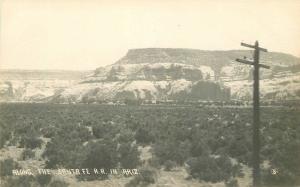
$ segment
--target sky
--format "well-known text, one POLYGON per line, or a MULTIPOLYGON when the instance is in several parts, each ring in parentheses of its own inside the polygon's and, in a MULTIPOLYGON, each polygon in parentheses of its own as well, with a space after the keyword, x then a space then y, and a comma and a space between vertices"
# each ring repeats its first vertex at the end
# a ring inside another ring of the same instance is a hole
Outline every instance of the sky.
POLYGON ((141 0, 23 0, 0 0, 1 9, 0 20, 0 69, 55 69, 78 70, 90 70, 113 63, 125 55, 128 49, 157 47, 162 48, 189 48, 207 50, 220 50, 243 49, 240 45, 241 41, 251 44, 258 40, 261 46, 271 51, 284 52, 300 57, 300 0, 206 0, 155 0, 149 1, 141 0))

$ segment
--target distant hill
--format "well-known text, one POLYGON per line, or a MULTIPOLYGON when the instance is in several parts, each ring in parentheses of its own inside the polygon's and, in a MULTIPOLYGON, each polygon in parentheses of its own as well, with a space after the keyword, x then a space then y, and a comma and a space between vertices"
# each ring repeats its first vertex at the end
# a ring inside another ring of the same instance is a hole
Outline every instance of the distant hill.
POLYGON ((92 72, 90 71, 81 71, 61 70, 31 70, 11 69, 0 69, 0 80, 44 80, 42 79, 49 80, 78 80, 83 78, 88 74, 92 72))
MULTIPOLYGON (((142 99, 157 100, 170 99, 181 100, 224 100, 229 99, 229 93, 235 99, 251 99, 251 67, 234 61, 236 58, 251 57, 251 51, 236 50, 224 51, 207 51, 191 49, 151 48, 144 49, 135 49, 129 50, 127 54, 115 63, 104 67, 97 68, 92 75, 87 77, 79 84, 66 90, 55 97, 55 101, 60 102, 81 102, 82 100, 90 102, 102 100, 142 99)), ((271 70, 261 70, 262 86, 266 85, 269 89, 262 89, 262 96, 266 99, 291 99, 300 98, 297 88, 297 73, 292 69, 300 64, 300 59, 291 55, 281 53, 271 52, 261 55, 261 61, 272 66, 271 70), (288 80, 277 85, 274 81, 281 82, 280 77, 286 77, 288 80), (288 81, 291 76, 292 82, 288 81)))
MULTIPOLYGON (((166 62, 173 63, 181 63, 195 65, 197 66, 204 65, 212 67, 215 71, 219 71, 223 67, 230 64, 230 62, 235 61, 236 58, 240 58, 244 57, 252 58, 252 51, 248 50, 239 50, 217 51, 213 51, 193 49, 169 48, 146 48, 142 49, 133 49, 129 50, 127 54, 122 58, 115 63, 118 64, 126 64, 149 63, 162 63, 166 62)), ((286 67, 294 65, 300 64, 300 58, 288 54, 276 52, 269 52, 267 53, 261 53, 260 57, 261 61, 267 64, 275 67, 276 66, 286 67)))
POLYGON ((33 102, 40 101, 47 97, 49 97, 60 92, 65 89, 77 83, 83 79, 87 75, 91 73, 90 71, 77 71, 55 70, 5 70, 1 69, 0 72, 0 102, 33 102))
MULTIPOLYGON (((110 65, 98 68, 92 72, 56 71, 2 71, 0 75, 0 100, 23 101, 57 102, 61 103, 92 102, 101 102, 127 100, 221 100, 235 99, 250 100, 252 96, 252 67, 235 61, 236 58, 249 58, 251 61, 252 51, 244 50, 214 51, 208 51, 193 49, 151 48, 143 49, 132 49, 128 51, 126 55, 116 62, 110 65)), ((271 66, 271 70, 261 69, 261 98, 265 100, 277 100, 300 99, 300 58, 287 54, 275 52, 269 52, 267 53, 261 53, 261 62, 271 66)))

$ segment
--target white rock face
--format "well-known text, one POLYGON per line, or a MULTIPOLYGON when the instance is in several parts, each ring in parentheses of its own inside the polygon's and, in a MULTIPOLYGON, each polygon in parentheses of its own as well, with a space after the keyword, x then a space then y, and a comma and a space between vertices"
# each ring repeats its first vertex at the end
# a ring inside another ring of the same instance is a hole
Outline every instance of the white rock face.
POLYGON ((43 99, 50 97, 77 83, 82 79, 87 72, 58 71, 39 71, 35 70, 31 71, 27 70, 23 71, 19 70, 0 70, 0 102, 43 102, 43 99))
POLYGON ((56 102, 70 103, 77 102, 89 102, 111 100, 141 99, 146 100, 171 100, 176 99, 176 100, 187 97, 188 97, 190 93, 194 95, 189 99, 208 99, 209 95, 208 94, 204 95, 202 94, 201 90, 197 93, 192 90, 198 87, 200 83, 204 85, 202 89, 206 93, 208 89, 214 89, 218 92, 223 93, 223 95, 212 97, 210 99, 225 99, 225 100, 229 98, 229 90, 227 90, 218 84, 213 82, 209 82, 201 80, 197 81, 193 81, 184 79, 178 79, 176 80, 148 81, 146 80, 118 81, 106 82, 108 81, 95 82, 78 84, 72 87, 67 89, 63 92, 58 95, 55 99, 56 102), (186 97, 181 97, 182 94, 186 97), (197 94, 199 97, 197 98, 197 94))
POLYGON ((165 62, 163 63, 149 63, 127 64, 118 64, 110 65, 105 67, 99 68, 95 71, 95 74, 90 76, 83 81, 86 82, 112 81, 140 80, 148 80, 152 81, 169 80, 179 79, 181 78, 198 80, 205 79, 209 76, 210 78, 207 80, 214 80, 214 71, 208 66, 202 66, 198 67, 193 65, 189 65, 177 63, 171 63, 165 62))
POLYGON ((131 93, 133 94, 123 98, 131 99, 137 98, 138 99, 159 99, 159 95, 164 91, 168 94, 175 94, 185 90, 190 84, 191 86, 191 81, 182 80, 172 81, 156 81, 156 82, 141 80, 135 81, 124 81, 106 82, 92 83, 78 84, 68 89, 61 93, 59 97, 63 100, 68 101, 68 99, 72 99, 69 101, 80 102, 84 96, 92 98, 96 98, 98 100, 113 100, 118 99, 118 97, 122 98, 119 94, 126 93, 131 93))
MULTIPOLYGON (((242 51, 238 50, 226 51, 206 51, 190 49, 178 49, 150 48, 148 49, 137 49, 129 50, 127 54, 114 64, 107 66, 98 68, 93 72, 31 71, 11 71, 11 72, 0 70, 0 101, 45 102, 60 102, 64 103, 110 101, 129 99, 158 100, 190 100, 228 100, 231 93, 231 99, 243 99, 250 100, 252 97, 252 67, 234 61, 237 58, 243 58, 243 56, 251 56, 250 51, 242 51)), ((271 70, 261 69, 261 82, 260 86, 261 90, 261 98, 267 100, 290 99, 300 99, 299 83, 300 65, 300 59, 287 54, 270 52, 262 54, 261 61, 271 66, 271 70)))
MULTIPOLYGON (((281 77, 276 77, 272 79, 262 79, 260 82, 260 97, 266 100, 283 100, 296 99, 296 100, 300 99, 300 72, 289 75, 281 77)), ((252 91, 253 81, 245 80, 240 80, 238 81, 229 81, 224 83, 226 87, 227 86, 231 88, 231 93, 232 97, 242 99, 251 100, 252 96, 252 91)))

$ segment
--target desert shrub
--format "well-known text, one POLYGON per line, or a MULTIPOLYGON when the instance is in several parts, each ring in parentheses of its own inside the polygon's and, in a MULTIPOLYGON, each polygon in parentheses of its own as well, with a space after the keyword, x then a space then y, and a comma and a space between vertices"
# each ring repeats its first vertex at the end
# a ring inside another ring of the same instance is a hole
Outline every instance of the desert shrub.
POLYGON ((48 185, 50 182, 52 178, 52 175, 37 175, 36 177, 36 181, 43 187, 48 185))
POLYGON ((22 153, 21 155, 21 159, 24 160, 30 159, 35 157, 35 152, 33 150, 29 149, 26 148, 22 153))
POLYGON ((4 146, 6 141, 6 139, 2 138, 1 134, 0 136, 0 148, 1 150, 4 146))
MULTIPOLYGON (((112 168, 116 168, 118 161, 117 145, 115 142, 107 140, 103 140, 103 141, 94 142, 90 142, 87 146, 87 148, 86 152, 87 152, 86 156, 82 162, 81 164, 81 168, 88 168, 93 171, 93 168, 101 168, 105 170, 106 172, 110 169, 112 168)), ((77 177, 81 180, 85 179, 86 180, 104 179, 108 176, 104 174, 99 175, 95 174, 90 174, 92 175, 79 176, 77 177)))
POLYGON ((13 136, 15 137, 12 137, 8 143, 9 146, 17 146, 18 145, 20 141, 20 137, 13 136))
POLYGON ((162 165, 161 166, 160 160, 157 156, 153 155, 152 158, 149 159, 148 162, 150 166, 157 169, 161 169, 162 165))
POLYGON ((118 138, 118 142, 121 143, 126 143, 133 142, 135 140, 134 136, 134 132, 132 130, 128 129, 123 129, 125 130, 122 130, 118 138))
POLYGON ((46 159, 46 168, 55 168, 59 165, 68 168, 78 168, 82 161, 86 156, 86 148, 83 144, 89 140, 92 136, 89 131, 85 126, 79 126, 75 123, 70 123, 72 124, 67 124, 60 128, 57 132, 54 137, 52 137, 50 142, 47 143, 45 150, 42 156, 46 159))
POLYGON ((168 122, 170 123, 168 127, 169 135, 169 136, 174 137, 179 141, 184 141, 190 138, 191 134, 191 130, 190 130, 185 126, 180 124, 185 122, 173 121, 168 122))
POLYGON ((139 127, 141 128, 138 128, 135 135, 135 140, 136 138, 137 143, 142 144, 148 144, 152 142, 154 142, 154 137, 152 133, 151 135, 151 132, 144 127, 139 127))
POLYGON ((26 135, 22 137, 20 143, 20 147, 30 148, 31 149, 40 148, 43 142, 40 138, 29 136, 26 135))
POLYGON ((114 168, 116 165, 117 158, 116 143, 111 141, 99 141, 97 142, 92 142, 88 145, 89 147, 87 157, 83 164, 85 166, 88 168, 106 168, 104 169, 114 168))
POLYGON ((104 136, 106 132, 105 133, 105 128, 103 126, 105 125, 101 124, 96 124, 98 125, 94 125, 92 128, 93 135, 97 138, 103 138, 103 136, 104 136))
POLYGON ((20 168, 17 162, 15 162, 12 158, 8 158, 10 159, 7 159, 0 161, 0 174, 1 178, 3 176, 11 176, 12 174, 12 170, 14 169, 18 169, 20 168))
POLYGON ((120 157, 120 163, 122 167, 122 168, 133 169, 137 167, 140 161, 139 158, 139 153, 136 145, 133 145, 129 143, 125 143, 121 144, 118 151, 119 151, 120 157))
POLYGON ((176 163, 174 161, 168 160, 164 163, 165 169, 164 167, 165 171, 171 171, 176 165, 176 163))
POLYGON ((203 155, 198 157, 189 159, 187 162, 190 168, 189 169, 190 175, 194 178, 195 178, 209 182, 216 182, 225 181, 229 180, 229 178, 235 175, 234 169, 229 158, 225 156, 212 157, 208 155, 203 155))
POLYGON ((52 181, 49 185, 49 187, 68 187, 69 185, 69 184, 63 181, 59 180, 56 180, 52 181))
MULTIPOLYGON (((100 162, 105 165, 105 163, 110 164, 109 161, 106 160, 108 155, 113 156, 109 153, 112 151, 112 140, 108 138, 94 143, 90 141, 88 144, 83 144, 91 138, 91 134, 85 126, 80 126, 68 125, 74 128, 70 131, 65 131, 61 130, 52 138, 51 142, 48 142, 46 146, 45 152, 43 153, 43 157, 47 159, 46 162, 46 168, 54 168, 60 165, 67 168, 76 168, 81 165, 89 166, 89 167, 93 168, 96 166, 92 166, 92 162, 100 162), (93 150, 98 152, 94 155, 92 146, 96 146, 97 149, 93 150), (108 143, 105 146, 103 142, 108 143), (99 161, 95 161, 98 157, 99 161), (98 149, 103 149, 102 152, 98 149)), ((113 151, 117 152, 116 151, 116 144, 114 143, 113 151)), ((104 136, 110 137, 109 132, 104 136)), ((117 154, 114 155, 117 157, 117 154)), ((62 128, 65 129, 65 127, 62 128)))
POLYGON ((55 136, 51 141, 47 143, 45 150, 42 156, 47 159, 46 160, 46 168, 55 168, 59 165, 69 168, 77 168, 80 163, 81 165, 81 161, 83 157, 85 157, 86 152, 85 149, 86 149, 82 144, 82 143, 81 139, 68 133, 65 133, 65 136, 55 136))
POLYGON ((127 114, 125 119, 124 120, 127 128, 132 129, 130 130, 136 131, 141 125, 141 124, 138 120, 133 118, 130 114, 127 114))
POLYGON ((103 122, 97 124, 92 126, 92 130, 93 134, 96 138, 104 138, 108 137, 110 138, 114 138, 118 131, 118 129, 114 125, 103 122))
POLYGON ((195 157, 205 154, 208 154, 209 152, 209 148, 206 144, 201 141, 194 141, 191 143, 191 147, 190 151, 192 156, 195 157))
POLYGON ((211 158, 208 156, 200 156, 202 157, 193 158, 189 160, 187 162, 190 168, 190 174, 193 178, 197 178, 205 181, 216 182, 218 181, 218 176, 216 172, 217 170, 217 166, 213 158, 211 158))
POLYGON ((208 144, 207 144, 209 147, 212 153, 214 153, 218 154, 218 153, 226 151, 226 150, 223 149, 226 148, 227 150, 226 146, 228 146, 228 141, 224 140, 224 136, 222 135, 218 135, 216 136, 210 137, 208 140, 208 144))
POLYGON ((169 160, 172 161, 173 161, 179 165, 182 165, 185 161, 190 155, 190 145, 189 141, 181 142, 175 141, 177 140, 168 139, 166 140, 161 142, 157 142, 154 146, 154 152, 155 154, 159 159, 161 163, 164 163, 169 160))
POLYGON ((300 156, 300 143, 299 134, 300 130, 299 126, 299 122, 297 123, 299 119, 299 115, 295 116, 291 115, 293 116, 285 119, 285 123, 276 122, 267 126, 267 128, 264 132, 264 146, 262 149, 262 155, 264 159, 270 161, 270 168, 266 168, 266 170, 262 172, 262 180, 266 186, 277 186, 275 187, 284 186, 300 186, 300 164, 299 160, 300 156), (278 171, 276 174, 272 174, 270 170, 274 169, 278 171))
POLYGON ((227 151, 230 156, 237 159, 238 161, 248 165, 251 165, 252 156, 251 155, 251 141, 244 138, 245 137, 240 137, 235 139, 234 139, 229 142, 228 144, 227 151))
MULTIPOLYGON (((8 144, 17 145, 24 136, 31 137, 38 137, 42 134, 51 137, 51 141, 47 145, 45 152, 45 158, 47 162, 47 167, 79 167, 86 160, 90 147, 85 142, 92 138, 117 140, 119 144, 132 142, 132 132, 136 133, 134 137, 140 145, 147 144, 153 144, 154 156, 148 163, 158 168, 168 165, 169 160, 178 164, 187 162, 187 158, 193 157, 197 158, 206 155, 227 155, 251 166, 251 127, 248 123, 252 120, 250 109, 241 107, 237 108, 205 107, 190 106, 186 107, 144 106, 127 106, 75 105, 29 104, 2 104, 0 108, 0 147, 4 145, 6 139, 1 137, 3 132, 10 132, 8 144), (93 129, 95 137, 89 137, 88 131, 84 130, 85 126, 101 126, 97 134, 97 127, 93 129), (82 133, 77 133, 77 126, 83 126, 82 133), (51 125, 49 132, 42 130, 51 125), (133 131, 128 133, 123 130, 127 128, 133 131), (58 131, 53 134, 52 127, 58 131), (185 141, 190 143, 180 144, 185 141)), ((289 108, 270 107, 262 108, 261 127, 262 161, 268 160, 272 168, 278 169, 279 173, 271 176, 269 169, 262 176, 263 181, 266 186, 288 186, 299 185, 299 159, 299 129, 299 108, 289 108)), ((221 167, 215 158, 211 158, 213 163, 211 168, 207 166, 211 171, 210 175, 218 175, 218 177, 206 177, 216 180, 227 177, 218 174, 221 167)), ((203 177, 194 167, 195 178, 203 177)), ((120 157, 117 157, 117 162, 121 162, 120 157)), ((118 148, 116 154, 120 154, 118 148)))
POLYGON ((51 138, 55 136, 58 131, 59 130, 55 127, 51 126, 47 127, 46 127, 41 130, 41 131, 45 138, 46 137, 47 138, 51 138))
POLYGON ((82 126, 77 124, 78 123, 74 123, 68 124, 68 123, 61 127, 57 133, 57 136, 62 137, 76 138, 77 139, 81 141, 81 142, 85 142, 91 139, 92 137, 91 133, 90 132, 86 126, 82 126))
POLYGON ((76 126, 73 130, 72 132, 75 134, 72 136, 76 136, 80 137, 81 141, 84 142, 90 140, 92 136, 89 130, 84 126, 76 126))
POLYGON ((34 177, 32 176, 13 176, 15 177, 10 177, 6 178, 3 182, 1 180, 1 187, 34 187, 38 186, 38 185, 34 177))
POLYGON ((140 174, 136 176, 125 185, 125 187, 143 187, 147 186, 151 184, 154 184, 156 180, 156 174, 155 170, 154 170, 150 168, 142 168, 144 169, 140 169, 140 174))
POLYGON ((230 180, 225 182, 225 186, 228 187, 239 187, 238 182, 236 179, 232 179, 230 180))
POLYGON ((11 134, 8 129, 3 127, 0 125, 0 149, 3 148, 7 140, 9 140, 11 136, 11 134))
POLYGON ((277 149, 273 151, 272 157, 270 159, 270 168, 264 171, 262 177, 265 184, 269 186, 277 186, 275 187, 284 186, 298 186, 300 183, 300 166, 299 159, 295 159, 300 157, 300 151, 299 149, 300 145, 300 141, 295 141, 293 142, 285 142, 287 143, 282 142, 277 144, 277 149), (275 169, 279 172, 275 174, 271 174, 271 169, 275 169))

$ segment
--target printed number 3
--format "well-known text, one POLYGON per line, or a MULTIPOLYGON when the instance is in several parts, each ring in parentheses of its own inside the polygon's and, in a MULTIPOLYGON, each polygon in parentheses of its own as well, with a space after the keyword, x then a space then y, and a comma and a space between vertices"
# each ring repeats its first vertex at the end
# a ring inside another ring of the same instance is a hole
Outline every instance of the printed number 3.
POLYGON ((278 174, 278 170, 276 169, 271 169, 271 174, 274 175, 278 174))

